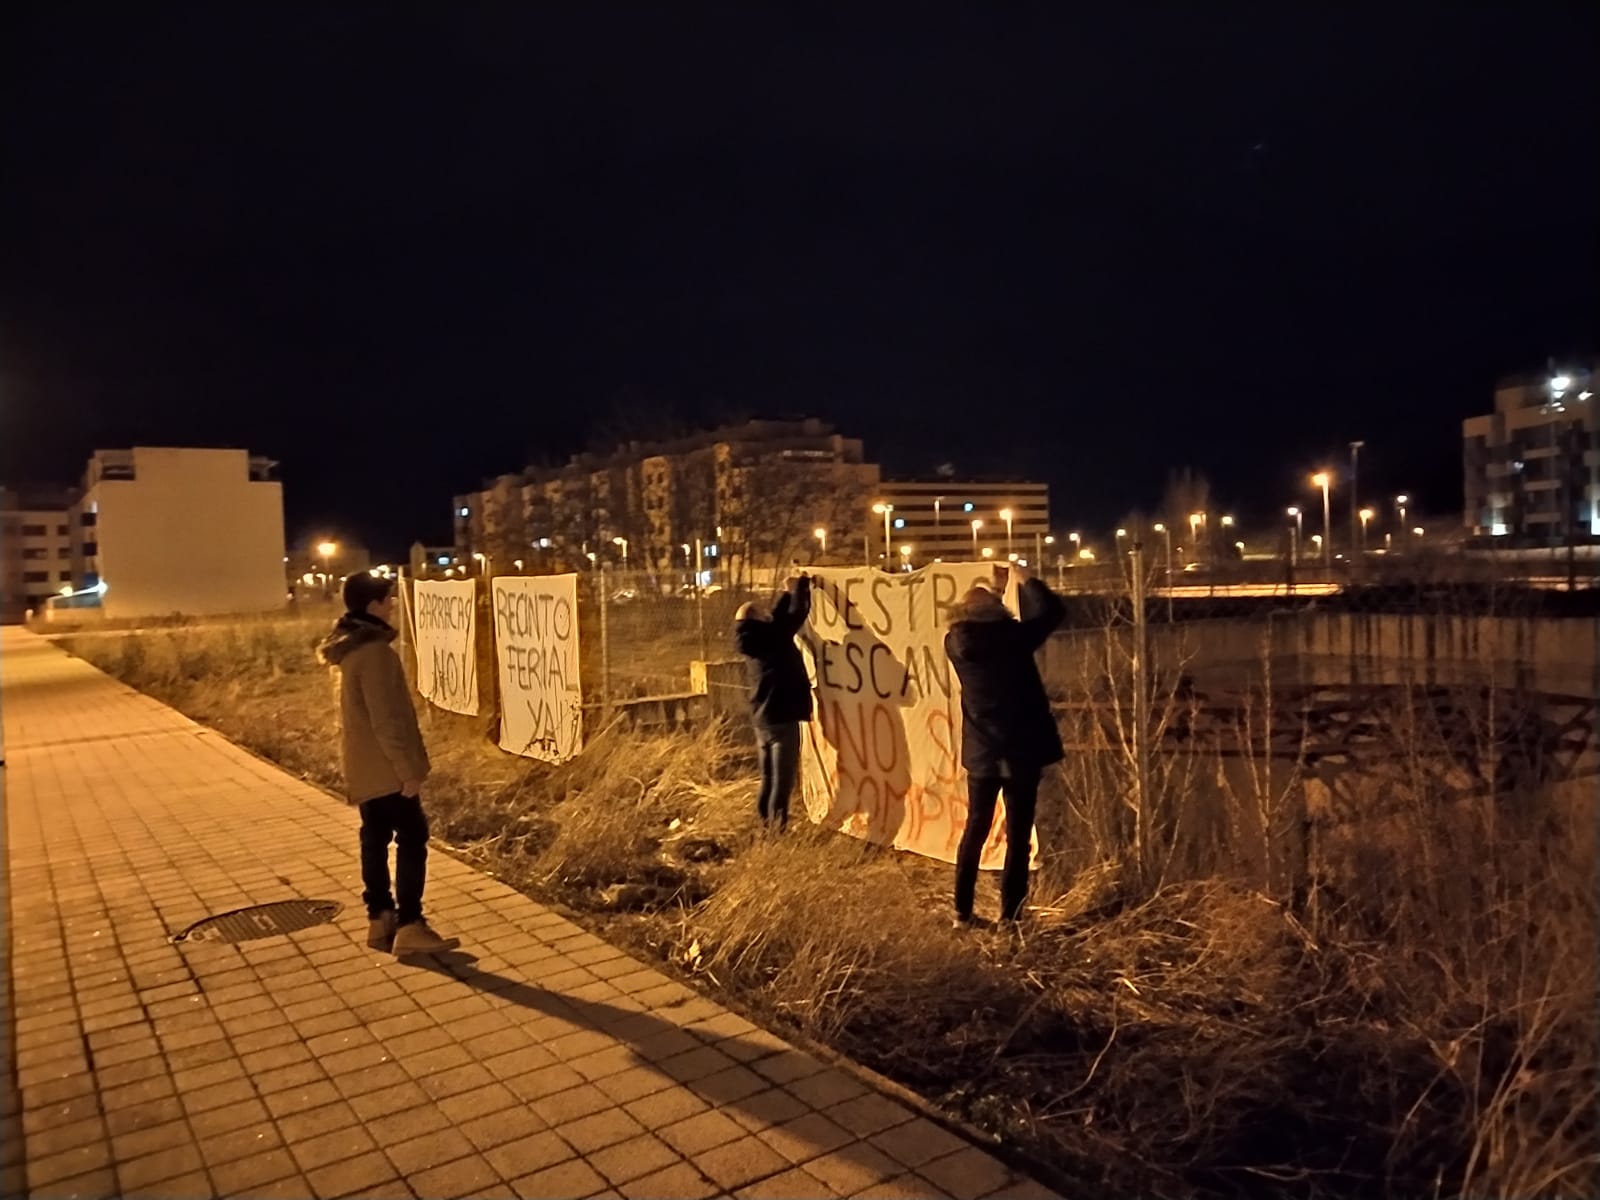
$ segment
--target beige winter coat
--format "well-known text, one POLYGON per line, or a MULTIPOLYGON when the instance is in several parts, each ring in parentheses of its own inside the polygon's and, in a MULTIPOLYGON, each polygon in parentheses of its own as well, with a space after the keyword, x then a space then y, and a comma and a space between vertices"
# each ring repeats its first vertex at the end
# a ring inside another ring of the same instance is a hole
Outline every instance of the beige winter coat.
POLYGON ((377 619, 346 615, 317 649, 319 660, 338 669, 342 751, 346 790, 352 804, 399 792, 404 781, 422 782, 430 772, 430 765, 400 659, 390 644, 397 632, 377 619))

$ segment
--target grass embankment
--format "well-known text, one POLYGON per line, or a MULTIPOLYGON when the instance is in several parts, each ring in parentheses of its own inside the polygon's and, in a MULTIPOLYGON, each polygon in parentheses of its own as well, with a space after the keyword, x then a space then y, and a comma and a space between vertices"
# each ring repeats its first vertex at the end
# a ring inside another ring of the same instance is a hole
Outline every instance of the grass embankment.
MULTIPOLYGON (((802 823, 782 839, 761 839, 751 827, 752 761, 740 738, 713 730, 688 739, 605 733, 577 761, 554 769, 499 753, 490 721, 429 712, 422 719, 437 768, 427 792, 436 835, 524 891, 567 907, 620 943, 686 973, 775 1024, 826 1042, 1044 1159, 1094 1193, 1159 1195, 1588 1196, 1596 1190, 1595 895, 1554 818, 1441 832, 1426 858, 1371 871, 1359 898, 1300 922, 1277 902, 1220 875, 1139 893, 1112 862, 1048 856, 1033 889, 1037 908, 1020 937, 952 932, 947 921, 948 868, 823 833, 802 823)), ((330 681, 309 655, 320 624, 285 622, 84 639, 73 648, 92 662, 313 781, 338 786, 330 681)), ((1084 845, 1059 794, 1042 801, 1044 846, 1084 845)), ((1118 805, 1118 797, 1074 796, 1073 810, 1118 805)))

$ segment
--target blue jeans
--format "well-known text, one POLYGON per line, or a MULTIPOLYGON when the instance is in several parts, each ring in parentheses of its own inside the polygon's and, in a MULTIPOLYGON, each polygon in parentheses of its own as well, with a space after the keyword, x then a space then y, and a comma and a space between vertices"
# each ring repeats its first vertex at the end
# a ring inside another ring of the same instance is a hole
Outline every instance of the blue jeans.
POLYGON ((761 788, 758 799, 758 812, 763 822, 785 828, 788 820, 789 802, 798 774, 801 738, 799 722, 787 722, 769 726, 757 725, 756 731, 761 770, 761 788))

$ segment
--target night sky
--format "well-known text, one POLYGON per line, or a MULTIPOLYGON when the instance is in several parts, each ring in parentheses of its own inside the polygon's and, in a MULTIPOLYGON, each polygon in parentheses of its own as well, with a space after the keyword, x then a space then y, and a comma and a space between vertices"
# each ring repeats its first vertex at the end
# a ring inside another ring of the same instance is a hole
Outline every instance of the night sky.
POLYGON ((80 5, 53 1, 0 12, 0 479, 74 478, 96 445, 238 444, 282 460, 290 535, 334 527, 394 554, 414 538, 448 538, 450 495, 534 459, 560 460, 608 431, 650 432, 653 408, 684 425, 750 415, 823 415, 895 472, 998 472, 1049 479, 1058 520, 1088 527, 1159 499, 1168 468, 1193 464, 1238 511, 1268 513, 1309 492, 1304 473, 1364 437, 1363 476, 1374 490, 1411 490, 1430 513, 1459 511, 1459 419, 1489 408, 1494 377, 1594 347, 1600 323, 1600 5, 850 5, 233 3, 80 5))

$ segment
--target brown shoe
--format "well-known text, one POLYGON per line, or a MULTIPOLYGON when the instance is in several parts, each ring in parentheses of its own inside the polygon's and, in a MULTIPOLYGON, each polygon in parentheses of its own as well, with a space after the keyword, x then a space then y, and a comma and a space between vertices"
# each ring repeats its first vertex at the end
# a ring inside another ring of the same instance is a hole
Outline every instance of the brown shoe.
POLYGON ((396 936, 398 926, 397 915, 392 909, 370 920, 367 944, 370 948, 386 952, 390 951, 396 936))
POLYGON ((399 927, 394 938, 392 950, 397 957, 437 953, 454 949, 460 945, 459 939, 443 937, 433 931, 426 921, 409 922, 399 927))

